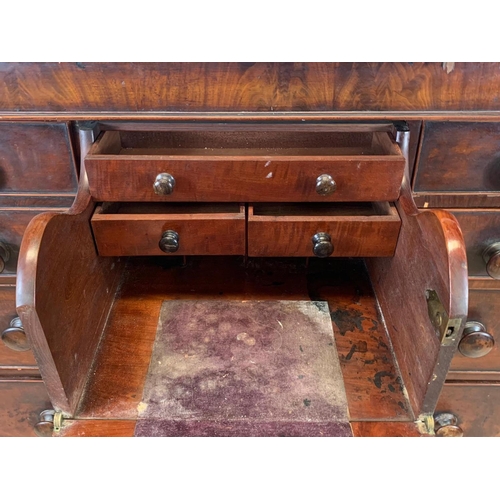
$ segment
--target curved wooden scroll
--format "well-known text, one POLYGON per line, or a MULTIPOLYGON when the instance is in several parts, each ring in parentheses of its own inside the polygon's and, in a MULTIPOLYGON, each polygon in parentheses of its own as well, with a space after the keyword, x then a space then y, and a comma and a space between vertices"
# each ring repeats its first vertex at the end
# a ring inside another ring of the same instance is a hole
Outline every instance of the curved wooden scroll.
POLYGON ((87 177, 82 160, 92 141, 92 130, 81 130, 80 134, 81 142, 81 167, 79 188, 74 204, 66 213, 44 213, 34 218, 26 229, 20 251, 17 280, 17 308, 54 408, 67 416, 73 416, 83 392, 112 302, 120 274, 116 259, 98 257, 89 222, 95 206, 89 194, 87 177))
POLYGON ((415 417, 433 412, 465 324, 468 305, 468 283, 466 250, 460 226, 452 214, 444 210, 419 211, 413 200, 409 181, 408 154, 409 131, 398 132, 398 141, 407 160, 405 176, 400 197, 396 204, 402 223, 398 243, 394 257, 367 259, 367 264, 393 346, 415 417), (431 321, 427 298, 432 292, 436 294, 443 307, 452 327, 447 338, 441 341, 436 323, 431 321))

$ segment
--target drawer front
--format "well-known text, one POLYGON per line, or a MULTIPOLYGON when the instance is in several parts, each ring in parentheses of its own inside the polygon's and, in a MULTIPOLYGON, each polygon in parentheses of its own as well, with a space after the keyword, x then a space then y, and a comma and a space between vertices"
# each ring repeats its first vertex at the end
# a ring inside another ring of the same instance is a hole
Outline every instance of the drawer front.
POLYGON ((251 205, 249 209, 248 222, 248 255, 252 256, 325 257, 359 257, 390 256, 394 254, 400 227, 400 220, 393 206, 387 215, 364 216, 360 215, 325 215, 310 207, 302 207, 305 213, 312 215, 299 215, 302 210, 266 206, 260 207, 251 205))
POLYGON ((423 133, 423 142, 418 163, 414 187, 415 191, 434 192, 500 192, 500 123, 440 122, 425 122, 423 133))
POLYGON ((486 263, 482 253, 491 245, 496 243, 500 243, 500 210, 488 209, 490 210, 451 210, 457 219, 462 230, 466 246, 468 263, 468 270, 469 276, 482 276, 487 277, 486 263))
MULTIPOLYGON (((493 337, 494 341, 494 346, 488 353, 483 356, 475 358, 469 357, 460 352, 468 353, 470 351, 464 348, 464 344, 461 344, 451 364, 450 371, 498 371, 498 378, 500 381, 500 290, 486 290, 474 289, 469 291, 469 300, 468 321, 473 321, 481 323, 485 327, 485 331, 493 337)), ((468 346, 480 345, 481 339, 477 336, 474 344, 468 346)), ((462 342, 466 342, 463 338, 462 342)))
POLYGON ((130 159, 119 160, 86 161, 91 194, 97 201, 156 201, 245 202, 268 201, 284 202, 303 201, 311 202, 336 201, 389 201, 398 199, 402 180, 402 168, 398 162, 334 160, 323 161, 285 160, 203 160, 199 159, 181 160, 130 159), (175 187, 170 195, 156 195, 153 187, 156 177, 162 173, 169 173, 175 180, 175 187), (316 190, 317 180, 321 175, 329 175, 336 184, 336 190, 327 196, 318 194, 316 190))
POLYGON ((31 380, 22 381, 4 380, 0 379, 0 437, 34 437, 35 435, 33 428, 38 421, 38 417, 41 411, 52 408, 43 382, 31 380))
MULTIPOLYGON (((36 362, 31 351, 16 351, 9 348, 2 342, 0 340, 0 376, 3 369, 10 367, 36 367, 36 362)), ((15 300, 16 298, 15 286, 0 286, 0 332, 2 332, 9 327, 10 321, 17 316, 15 300)))
POLYGON ((33 210, 31 209, 0 209, 0 244, 2 244, 7 248, 7 252, 0 256, 4 259, 5 265, 2 274, 16 274, 18 255, 24 232, 31 219, 40 213, 46 211, 46 209, 33 210))
POLYGON ((245 210, 243 205, 237 205, 234 211, 222 212, 200 213, 201 206, 193 207, 193 213, 118 213, 114 214, 102 213, 97 209, 92 219, 92 227, 98 251, 101 256, 194 255, 245 255, 245 210), (169 248, 170 251, 161 250, 160 244, 169 248))
POLYGON ((465 437, 500 436, 500 384, 468 384, 454 383, 452 384, 445 384, 436 408, 436 413, 451 413, 456 416, 458 420, 457 424, 463 431, 465 437))
POLYGON ((77 176, 70 145, 68 127, 65 123, 47 124, 8 123, 0 123, 0 194, 33 192, 40 193, 54 192, 65 193, 75 193, 77 189, 77 176))

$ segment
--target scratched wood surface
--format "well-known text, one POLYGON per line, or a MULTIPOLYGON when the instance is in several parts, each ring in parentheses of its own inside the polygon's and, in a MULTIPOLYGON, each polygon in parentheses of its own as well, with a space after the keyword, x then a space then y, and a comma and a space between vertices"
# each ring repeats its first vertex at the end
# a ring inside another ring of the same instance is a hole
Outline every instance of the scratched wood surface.
POLYGON ((212 111, 216 110, 249 111, 391 111, 435 110, 441 111, 500 110, 500 103, 497 98, 500 92, 499 63, 456 63, 449 73, 440 62, 427 63, 0 63, 0 111, 83 111, 87 112, 114 111, 144 112, 149 111, 212 111), (104 69, 107 77, 103 78, 104 69))
POLYGON ((343 374, 351 420, 411 420, 402 382, 366 271, 360 261, 321 261, 312 258, 307 269, 305 259, 251 259, 246 268, 241 258, 217 257, 190 257, 185 267, 181 258, 152 258, 147 259, 137 258, 129 260, 121 289, 115 300, 97 359, 78 413, 78 418, 115 419, 136 419, 154 342, 161 305, 164 300, 177 299, 326 300, 329 304, 335 337, 343 374))

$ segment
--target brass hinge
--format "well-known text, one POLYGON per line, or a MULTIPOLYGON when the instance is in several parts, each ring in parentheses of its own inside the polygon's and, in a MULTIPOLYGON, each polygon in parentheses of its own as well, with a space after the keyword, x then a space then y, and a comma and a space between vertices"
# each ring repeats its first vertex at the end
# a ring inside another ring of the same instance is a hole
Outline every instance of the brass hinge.
POLYGON ((434 418, 432 414, 421 414, 415 423, 418 429, 421 434, 431 435, 434 436, 435 432, 434 418))
POLYGON ((461 319, 451 318, 450 319, 436 291, 431 289, 426 291, 426 295, 429 317, 435 329, 441 345, 446 346, 453 345, 456 340, 462 321, 461 319))
POLYGON ((55 432, 59 432, 61 429, 62 428, 63 416, 62 412, 56 412, 54 415, 53 425, 54 425, 53 431, 55 432))

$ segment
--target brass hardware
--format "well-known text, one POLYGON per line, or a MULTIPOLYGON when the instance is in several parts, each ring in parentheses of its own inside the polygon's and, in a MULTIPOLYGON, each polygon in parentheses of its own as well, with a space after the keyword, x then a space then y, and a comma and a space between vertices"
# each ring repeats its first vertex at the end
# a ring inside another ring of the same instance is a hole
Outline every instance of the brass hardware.
POLYGON ((435 415, 434 420, 435 431, 435 435, 439 437, 463 437, 463 431, 458 424, 458 420, 456 416, 450 413, 442 413, 435 415))
POLYGON ((10 257, 10 249, 2 242, 0 242, 0 274, 4 271, 6 263, 9 261, 10 257))
POLYGON ((63 422, 62 412, 57 412, 53 409, 49 409, 41 412, 39 416, 39 421, 34 427, 35 434, 40 437, 51 437, 53 434, 53 432, 59 432, 62 427, 62 420, 63 422))
POLYGON ((25 351, 30 350, 30 346, 27 339, 23 326, 19 317, 16 317, 10 321, 10 327, 4 330, 1 335, 1 339, 6 346, 11 349, 15 351, 25 351))
POLYGON ((314 255, 318 257, 323 258, 330 256, 333 252, 334 248, 333 244, 331 242, 331 236, 327 233, 321 232, 314 235, 312 239, 313 247, 313 251, 314 255))
POLYGON ((483 324, 475 321, 468 321, 465 326, 463 334, 458 347, 461 354, 470 358, 477 358, 485 356, 493 349, 495 342, 493 336, 485 331, 486 329, 483 324))
POLYGON ((153 185, 154 190, 155 194, 160 195, 169 195, 173 192, 175 185, 175 179, 171 174, 167 173, 161 173, 157 175, 157 176, 153 185))
POLYGON ((486 264, 486 270, 489 276, 495 279, 500 280, 500 241, 487 247, 483 254, 483 258, 486 264))
POLYGON ((40 413, 39 418, 39 422, 36 423, 34 427, 35 434, 40 437, 51 437, 54 429, 54 420, 55 410, 51 409, 52 410, 45 410, 40 413))
POLYGON ((331 194, 336 191, 337 186, 336 183, 330 175, 326 174, 321 174, 316 180, 316 192, 320 195, 325 196, 331 194))
POLYGON ((461 325, 461 320, 459 319, 449 318, 448 315, 437 294, 434 290, 427 290, 426 295, 429 317, 443 346, 448 346, 454 343, 461 325))
POLYGON ((162 251, 166 253, 172 253, 176 252, 179 248, 179 237, 178 233, 172 230, 167 230, 162 234, 162 238, 160 239, 159 246, 162 251))

